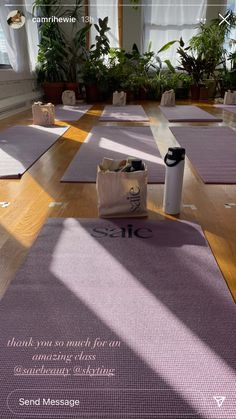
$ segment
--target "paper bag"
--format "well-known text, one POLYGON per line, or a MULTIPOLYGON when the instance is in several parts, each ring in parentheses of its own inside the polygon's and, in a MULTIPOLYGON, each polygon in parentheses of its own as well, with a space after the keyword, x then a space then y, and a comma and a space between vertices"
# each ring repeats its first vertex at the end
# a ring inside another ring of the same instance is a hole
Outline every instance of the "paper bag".
POLYGON ((126 104, 126 93, 122 91, 121 92, 115 91, 113 94, 113 105, 118 106, 125 106, 126 104))
POLYGON ((169 107, 171 106, 175 106, 175 93, 173 89, 172 90, 166 91, 162 94, 161 103, 160 105, 169 107))
POLYGON ((62 97, 62 101, 63 105, 67 105, 74 106, 76 103, 76 99, 75 92, 71 90, 65 90, 64 92, 63 90, 62 97))
POLYGON ((55 121, 55 109, 53 104, 52 103, 44 104, 41 102, 35 102, 32 106, 33 124, 36 125, 47 126, 54 125, 55 121))
POLYGON ((98 210, 99 216, 104 218, 115 217, 139 217, 147 215, 147 168, 144 164, 144 170, 135 171, 131 172, 127 172, 103 170, 102 165, 99 165, 97 173, 96 185, 98 200, 98 210))

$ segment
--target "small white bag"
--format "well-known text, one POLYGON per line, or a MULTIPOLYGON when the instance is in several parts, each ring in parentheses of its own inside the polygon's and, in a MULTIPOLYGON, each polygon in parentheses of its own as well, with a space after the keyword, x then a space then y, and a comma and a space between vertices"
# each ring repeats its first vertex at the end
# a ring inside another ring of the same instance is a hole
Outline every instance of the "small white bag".
POLYGON ((104 218, 121 217, 141 217, 147 215, 147 167, 144 166, 145 170, 134 171, 132 172, 110 171, 120 163, 120 161, 105 159, 106 161, 103 168, 103 164, 98 167, 96 185, 98 200, 98 210, 99 216, 104 218))
POLYGON ((33 123, 35 125, 47 126, 54 125, 55 121, 55 108, 53 104, 51 103, 44 104, 41 102, 36 102, 32 105, 33 123))
POLYGON ((224 99, 224 105, 231 105, 236 104, 236 93, 235 91, 227 90, 229 91, 225 92, 224 99))
POLYGON ((71 90, 65 90, 64 92, 63 90, 62 97, 62 101, 63 105, 67 105, 74 106, 76 103, 76 99, 75 92, 71 90))
POLYGON ((126 93, 123 91, 120 92, 116 91, 113 94, 113 105, 118 106, 125 106, 126 104, 126 93))
POLYGON ((175 106, 175 93, 173 89, 166 91, 162 94, 161 103, 160 105, 169 107, 171 106, 175 106))

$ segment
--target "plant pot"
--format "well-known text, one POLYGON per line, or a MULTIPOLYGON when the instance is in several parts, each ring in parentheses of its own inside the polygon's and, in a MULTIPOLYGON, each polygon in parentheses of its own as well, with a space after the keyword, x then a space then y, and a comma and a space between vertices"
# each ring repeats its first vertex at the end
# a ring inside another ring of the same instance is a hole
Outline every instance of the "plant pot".
POLYGON ((216 89, 216 81, 213 79, 208 79, 204 80, 204 83, 208 89, 208 97, 211 98, 215 97, 216 89))
POLYGON ((45 96, 45 100, 54 104, 58 104, 62 103, 62 94, 65 89, 65 83, 63 82, 46 82, 43 84, 43 88, 45 96))
POLYGON ((139 89, 139 96, 140 100, 147 100, 148 98, 148 92, 146 88, 142 87, 139 89))
POLYGON ((81 97, 81 95, 79 93, 79 83, 75 82, 67 82, 66 81, 65 86, 67 90, 71 90, 75 92, 76 98, 76 99, 80 99, 81 97))
POLYGON ((131 90, 127 89, 126 91, 125 89, 126 95, 126 101, 129 102, 134 100, 134 94, 131 90))
POLYGON ((200 87, 200 92, 199 99, 202 100, 208 100, 209 98, 209 96, 208 87, 204 86, 202 87, 200 87))
POLYGON ((191 88, 191 99, 194 100, 199 100, 200 94, 200 86, 198 85, 192 85, 191 88))
POLYGON ((97 85, 98 84, 87 84, 85 85, 86 93, 86 98, 87 102, 93 102, 100 101, 101 99, 101 94, 99 89, 97 85))
POLYGON ((189 95, 189 87, 177 87, 176 90, 176 99, 188 99, 189 95))

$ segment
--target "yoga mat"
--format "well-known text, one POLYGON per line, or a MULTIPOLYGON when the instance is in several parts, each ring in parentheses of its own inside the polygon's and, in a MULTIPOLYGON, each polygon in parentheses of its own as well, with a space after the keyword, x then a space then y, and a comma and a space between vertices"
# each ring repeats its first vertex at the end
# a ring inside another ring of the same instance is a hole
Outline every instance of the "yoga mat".
POLYGON ((228 127, 196 127, 175 127, 169 128, 181 146, 185 148, 187 156, 190 160, 204 183, 232 184, 236 184, 236 132, 228 127))
POLYGON ((214 106, 233 113, 236 113, 236 105, 229 105, 219 104, 215 104, 214 106))
POLYGON ((38 160, 56 141, 61 136, 66 132, 69 127, 65 126, 61 127, 57 126, 49 127, 44 127, 36 125, 32 125, 28 126, 14 126, 4 131, 0 132, 0 178, 20 178, 26 170, 30 168, 34 162, 38 160))
POLYGON ((160 109, 169 122, 222 122, 222 119, 214 116, 196 106, 184 105, 176 105, 178 106, 170 107, 164 107, 160 106, 160 109))
POLYGON ((104 157, 115 159, 122 159, 131 156, 140 158, 146 162, 148 170, 148 183, 164 183, 165 171, 164 161, 161 157, 156 144, 150 127, 122 127, 96 126, 92 130, 85 141, 82 145, 64 174, 62 178, 62 182, 96 182, 97 171, 97 167, 102 161, 104 157))
POLYGON ((149 121, 149 119, 142 106, 140 105, 130 105, 122 106, 106 105, 101 116, 99 119, 105 121, 141 121, 149 121))
POLYGON ((91 110, 92 105, 87 105, 80 104, 82 105, 73 106, 63 105, 59 105, 55 107, 55 111, 56 119, 59 120, 72 121, 76 121, 80 119, 90 108, 91 110))
POLYGON ((4 419, 18 417, 41 417, 63 419, 67 417, 84 418, 88 416, 95 418, 131 417, 228 419, 236 417, 236 403, 235 399, 236 377, 235 373, 236 359, 235 355, 236 341, 235 327, 236 307, 199 226, 185 222, 166 221, 116 220, 111 221, 57 218, 48 220, 0 304, 1 346, 1 385, 0 400, 1 414, 4 419), (70 407, 56 404, 57 400, 79 400, 79 406, 70 407), (226 398, 219 409, 216 398, 226 398), (38 405, 26 405, 24 400, 34 400, 38 405))

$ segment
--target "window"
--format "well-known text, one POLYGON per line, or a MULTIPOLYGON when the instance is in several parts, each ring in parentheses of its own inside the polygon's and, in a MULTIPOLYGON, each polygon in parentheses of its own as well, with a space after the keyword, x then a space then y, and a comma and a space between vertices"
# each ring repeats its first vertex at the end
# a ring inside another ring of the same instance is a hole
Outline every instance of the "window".
MULTIPOLYGON (((151 49, 156 52, 167 43, 173 40, 179 40, 181 36, 186 44, 186 45, 192 36, 196 34, 198 31, 197 27, 200 22, 205 22, 206 12, 206 0, 190 0, 183 2, 176 0, 165 0, 165 2, 158 0, 142 0, 143 4, 147 6, 142 8, 143 14, 143 49, 146 51, 150 42, 151 42, 151 49)), ((178 63, 176 53, 177 44, 162 54, 161 52, 161 58, 164 62, 168 58, 175 67, 178 63)))
POLYGON ((0 26, 0 68, 9 68, 10 66, 10 64, 7 52, 5 39, 3 31, 1 25, 0 26))

